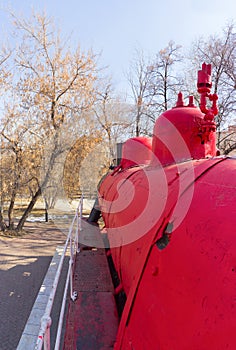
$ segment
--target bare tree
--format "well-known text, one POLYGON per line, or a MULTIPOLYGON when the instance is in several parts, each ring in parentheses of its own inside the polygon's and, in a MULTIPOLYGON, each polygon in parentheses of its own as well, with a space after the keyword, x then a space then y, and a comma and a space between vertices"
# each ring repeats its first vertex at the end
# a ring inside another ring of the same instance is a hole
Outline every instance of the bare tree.
MULTIPOLYGON (((8 81, 10 78, 11 74, 8 68, 8 59, 9 59, 11 55, 11 51, 6 49, 7 48, 3 47, 0 53, 0 95, 1 95, 7 90, 8 86, 8 81)), ((0 168, 0 197, 1 195, 0 202, 0 227, 1 231, 6 229, 6 225, 4 221, 3 212, 3 205, 6 194, 8 189, 3 185, 4 179, 4 175, 5 163, 3 159, 4 155, 5 157, 4 150, 4 142, 3 144, 1 137, 0 139, 0 143, 1 147, 0 152, 0 163, 1 161, 0 168)))
MULTIPOLYGON (((91 52, 83 53, 78 46, 73 52, 68 48, 67 41, 63 42, 59 33, 53 26, 53 21, 45 15, 33 13, 30 19, 19 18, 12 13, 18 42, 12 62, 12 71, 14 75, 12 81, 12 93, 16 101, 13 113, 7 113, 1 132, 2 136, 14 152, 14 161, 18 163, 18 149, 13 150, 14 145, 19 146, 19 140, 36 143, 44 152, 42 159, 40 176, 35 182, 35 186, 31 188, 31 198, 27 207, 17 225, 16 230, 20 231, 37 200, 48 185, 59 162, 63 165, 63 161, 60 157, 65 157, 65 153, 77 137, 76 133, 82 130, 85 122, 83 120, 84 112, 94 103, 95 95, 94 84, 96 80, 96 70, 95 55, 91 52), (20 137, 20 130, 25 132, 25 138, 20 137)), ((11 194, 13 200, 20 185, 15 185, 11 194)), ((21 175, 18 175, 17 183, 21 182, 21 175)), ((25 144, 21 146, 24 155, 25 144)))
MULTIPOLYGON (((13 230, 14 228, 14 209, 16 202, 18 196, 24 197, 31 196, 39 186, 39 171, 42 152, 43 147, 39 147, 40 142, 34 143, 30 129, 21 117, 16 114, 17 109, 15 106, 11 106, 10 110, 5 106, 5 114, 1 121, 2 122, 1 137, 1 210, 1 214, 0 222, 1 228, 13 230), (3 214, 3 208, 5 203, 8 203, 7 215, 8 219, 8 224, 4 221, 3 214), (13 124, 14 119, 16 122, 13 124)), ((14 104, 12 100, 10 104, 14 104)))
POLYGON ((156 55, 156 59, 154 63, 152 68, 153 72, 153 76, 152 83, 150 87, 151 92, 153 96, 153 107, 158 110, 159 114, 173 106, 176 98, 176 95, 179 91, 181 84, 181 78, 179 77, 175 68, 177 63, 179 63, 182 59, 180 52, 181 46, 176 44, 172 41, 170 41, 167 46, 167 47, 159 51, 160 52, 156 55))
POLYGON ((142 133, 142 128, 141 124, 146 122, 142 119, 146 119, 148 106, 152 103, 153 96, 150 92, 149 88, 152 81, 153 72, 152 70, 152 66, 146 59, 142 50, 137 50, 136 48, 135 56, 128 74, 128 81, 130 85, 132 93, 133 101, 134 101, 133 106, 133 111, 135 122, 135 135, 138 136, 142 133))
POLYGON ((129 129, 132 123, 131 116, 131 110, 129 105, 123 101, 118 97, 114 95, 112 88, 111 83, 105 84, 103 91, 101 88, 97 95, 97 100, 94 106, 93 111, 95 115, 97 122, 101 129, 103 133, 105 133, 104 141, 107 141, 109 152, 110 163, 116 156, 116 143, 122 139, 126 133, 127 138, 129 134, 129 129))
POLYGON ((8 64, 9 58, 10 58, 12 53, 11 50, 5 47, 3 47, 0 53, 0 92, 5 92, 8 86, 8 78, 9 80, 11 76, 11 72, 9 69, 8 64))
POLYGON ((152 132, 153 124, 157 116, 170 107, 173 101, 173 96, 176 96, 176 92, 180 89, 181 81, 175 70, 175 66, 182 58, 180 51, 181 47, 170 41, 167 47, 159 51, 155 58, 147 61, 144 56, 143 52, 137 51, 137 55, 131 68, 128 78, 132 90, 134 101, 134 110, 136 125, 136 136, 140 136, 140 133, 146 134, 150 134, 150 128, 152 132), (147 123, 151 121, 151 125, 147 123))

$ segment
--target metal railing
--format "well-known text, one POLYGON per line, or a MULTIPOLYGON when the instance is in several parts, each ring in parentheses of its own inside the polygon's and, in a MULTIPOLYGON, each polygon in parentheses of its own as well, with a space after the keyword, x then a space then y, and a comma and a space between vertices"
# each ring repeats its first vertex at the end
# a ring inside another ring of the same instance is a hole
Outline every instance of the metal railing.
POLYGON ((77 292, 73 288, 73 265, 75 261, 76 254, 80 252, 79 243, 79 233, 82 229, 82 222, 83 200, 83 195, 82 193, 79 204, 74 217, 70 226, 67 238, 61 257, 55 277, 52 288, 44 314, 41 320, 41 324, 36 344, 34 349, 39 350, 43 349, 46 350, 50 350, 50 328, 52 323, 51 316, 51 312, 54 301, 59 279, 61 274, 64 260, 69 248, 70 256, 68 270, 65 285, 60 315, 58 323, 57 334, 55 343, 54 350, 59 350, 60 346, 62 330, 68 290, 70 284, 70 297, 74 302, 77 297, 77 292))

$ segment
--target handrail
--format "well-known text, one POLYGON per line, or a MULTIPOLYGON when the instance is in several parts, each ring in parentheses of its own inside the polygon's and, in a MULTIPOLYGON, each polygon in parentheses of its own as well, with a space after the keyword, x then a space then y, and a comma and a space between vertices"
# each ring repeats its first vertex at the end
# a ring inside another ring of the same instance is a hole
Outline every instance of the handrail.
POLYGON ((61 335, 62 331, 63 322, 65 309, 67 292, 68 292, 69 280, 70 282, 70 296, 73 301, 75 301, 77 297, 77 292, 73 290, 73 272, 72 267, 74 263, 76 255, 80 251, 79 246, 79 233, 82 229, 82 221, 83 199, 83 193, 74 217, 70 226, 67 238, 60 261, 58 267, 49 298, 44 314, 41 320, 41 324, 38 336, 36 345, 34 350, 41 350, 42 348, 45 350, 50 350, 50 329, 52 321, 51 318, 51 312, 57 288, 62 269, 63 264, 65 256, 69 245, 70 249, 70 257, 67 276, 65 286, 61 310, 58 325, 56 340, 54 350, 58 350, 60 346, 61 335), (73 238, 73 228, 76 223, 76 228, 75 233, 73 238))
MULTIPOLYGON (((55 345, 54 350, 58 350, 60 347, 61 336, 64 317, 68 287, 69 283, 69 278, 71 283, 70 286, 70 290, 74 292, 72 293, 71 294, 71 299, 74 301, 77 297, 77 292, 73 290, 72 268, 72 265, 70 262, 65 285, 65 286, 62 303, 59 319, 57 332, 56 341, 55 345)), ((79 237, 79 231, 82 231, 82 221, 83 201, 83 194, 82 194, 78 209, 77 210, 77 221, 75 237, 75 248, 77 253, 81 252, 80 251, 78 239, 79 237), (78 216, 78 212, 79 210, 79 214, 78 216)))

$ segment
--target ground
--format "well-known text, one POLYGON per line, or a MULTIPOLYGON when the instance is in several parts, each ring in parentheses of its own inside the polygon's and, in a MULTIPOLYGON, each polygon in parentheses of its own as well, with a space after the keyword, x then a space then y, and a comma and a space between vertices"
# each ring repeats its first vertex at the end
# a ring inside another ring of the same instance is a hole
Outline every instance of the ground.
POLYGON ((55 223, 51 221, 47 223, 34 221, 26 223, 25 228, 26 234, 19 237, 5 237, 0 234, 0 313, 1 317, 0 328, 0 350, 15 350, 36 297, 57 245, 64 245, 68 228, 67 222, 55 223))

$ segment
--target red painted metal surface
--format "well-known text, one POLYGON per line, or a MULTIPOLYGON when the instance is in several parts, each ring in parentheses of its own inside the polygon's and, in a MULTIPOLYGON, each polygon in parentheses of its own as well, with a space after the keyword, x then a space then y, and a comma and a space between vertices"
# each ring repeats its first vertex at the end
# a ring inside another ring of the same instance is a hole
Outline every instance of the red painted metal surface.
POLYGON ((118 316, 114 296, 114 288, 111 279, 106 256, 103 248, 95 250, 82 250, 77 257, 75 266, 74 287, 78 294, 78 298, 74 301, 70 300, 69 303, 66 325, 66 331, 63 348, 65 350, 87 349, 85 350, 112 349, 115 341, 118 325, 118 316))
MULTIPOLYGON (((152 239, 147 250, 140 240, 139 248, 142 252, 142 263, 137 264, 136 279, 129 278, 129 285, 127 304, 124 310, 123 317, 125 324, 119 334, 117 348, 128 349, 131 343, 134 349, 147 349, 152 348, 164 350, 169 349, 234 349, 236 345, 236 338, 234 332, 234 327, 236 315, 236 301, 235 297, 236 275, 235 269, 236 257, 235 207, 236 195, 236 176, 232 182, 227 170, 236 175, 236 160, 227 159, 214 165, 209 171, 203 172, 194 185, 194 195, 189 209, 184 219, 178 228, 173 230, 169 244, 161 251, 156 244, 165 226, 164 224, 156 237, 154 229, 152 239)), ((130 255, 135 262, 137 258, 137 241, 135 246, 123 247, 121 275, 125 274, 125 256, 130 255)), ((149 232, 142 240, 147 245, 149 232)), ((181 200, 183 205, 186 199, 184 195, 181 200)), ((130 265, 126 265, 126 269, 130 270, 130 265)))
POLYGON ((210 77, 211 71, 210 66, 204 64, 198 75, 198 90, 201 96, 200 110, 194 106, 192 96, 185 107, 180 93, 176 107, 162 114, 157 120, 154 128, 151 157, 148 165, 145 151, 141 153, 138 162, 135 150, 137 141, 150 156, 150 148, 144 140, 134 140, 126 144, 125 149, 129 162, 124 161, 121 167, 105 178, 100 187, 99 199, 103 216, 106 226, 113 260, 120 280, 119 290, 123 289, 127 297, 117 335, 115 349, 197 350, 236 349, 236 337, 234 331, 236 314, 236 159, 216 156, 214 116, 217 112, 217 95, 210 95, 211 81, 210 77))
POLYGON ((143 164, 148 164, 151 158, 152 140, 151 138, 143 137, 135 137, 127 140, 124 144, 122 148, 122 157, 121 161, 120 168, 124 169, 133 166, 143 164))

